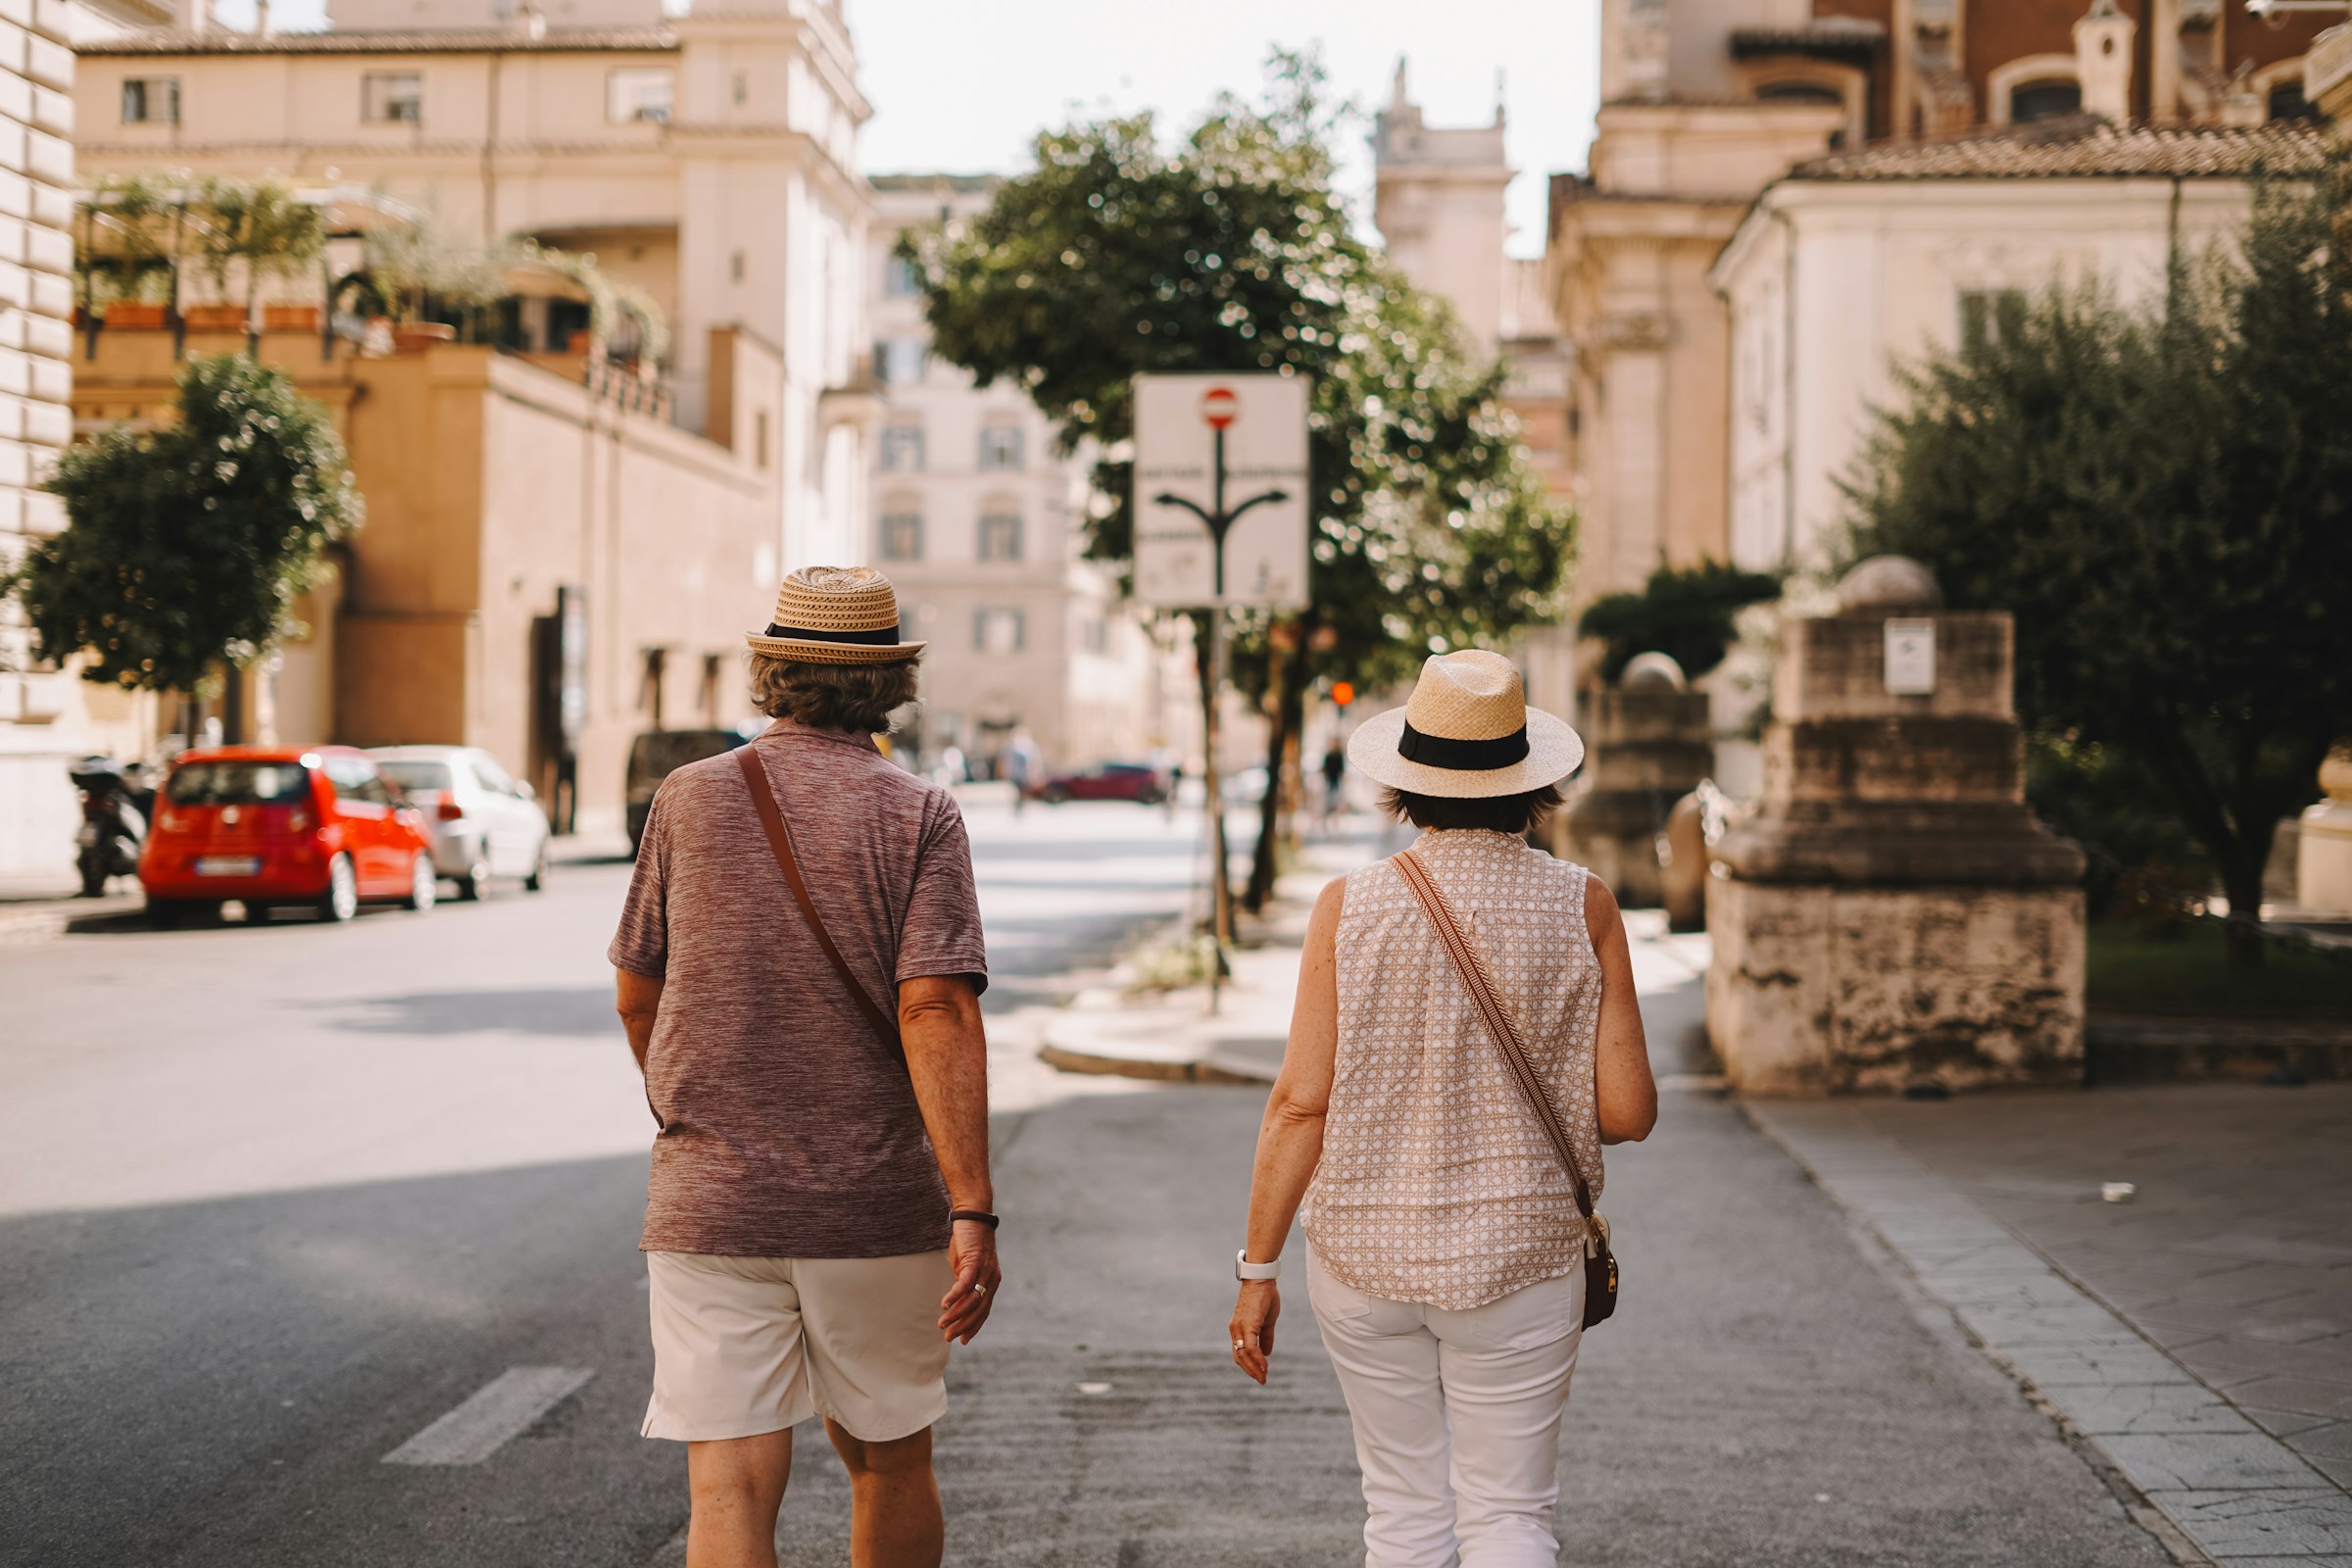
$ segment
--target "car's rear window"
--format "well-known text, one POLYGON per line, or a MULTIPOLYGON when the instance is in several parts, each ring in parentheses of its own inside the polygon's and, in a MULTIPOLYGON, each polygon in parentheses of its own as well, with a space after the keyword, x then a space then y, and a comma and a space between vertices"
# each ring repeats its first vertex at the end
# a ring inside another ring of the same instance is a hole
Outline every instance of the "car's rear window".
POLYGON ((408 792, 447 792, 453 787, 450 767, 445 762, 378 759, 380 772, 408 792))
POLYGON ((310 783, 307 771, 298 761, 219 760, 184 763, 172 770, 165 790, 168 801, 183 806, 294 804, 309 799, 310 783))

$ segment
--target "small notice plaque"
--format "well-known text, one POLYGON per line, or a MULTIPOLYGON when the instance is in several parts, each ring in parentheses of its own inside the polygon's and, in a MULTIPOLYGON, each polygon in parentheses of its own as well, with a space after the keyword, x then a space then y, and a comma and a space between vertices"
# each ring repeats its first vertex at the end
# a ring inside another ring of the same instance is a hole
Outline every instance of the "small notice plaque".
POLYGON ((1936 690, 1936 623, 1929 619, 1888 619, 1885 624, 1884 681, 1886 692, 1895 695, 1930 695, 1936 690))

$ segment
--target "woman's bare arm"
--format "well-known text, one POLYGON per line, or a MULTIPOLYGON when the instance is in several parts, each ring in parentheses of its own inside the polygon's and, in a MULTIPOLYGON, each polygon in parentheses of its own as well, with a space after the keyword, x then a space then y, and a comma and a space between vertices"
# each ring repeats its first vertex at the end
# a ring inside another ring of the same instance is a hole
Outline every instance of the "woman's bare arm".
MULTIPOLYGON (((1269 1261, 1279 1255, 1321 1156, 1325 1116, 1335 1072, 1337 1036, 1336 933, 1344 902, 1345 880, 1334 880, 1319 895, 1305 934, 1298 986, 1284 1060, 1266 1106, 1256 1150, 1246 1238, 1248 1257, 1254 1262, 1269 1261)), ((1280 1305, 1277 1285, 1267 1281, 1244 1283, 1231 1326, 1235 1359, 1250 1376, 1263 1384, 1280 1305)))
POLYGON ((1603 983, 1595 1056, 1595 1098, 1600 1140, 1604 1144, 1642 1141, 1653 1129, 1657 1114, 1657 1093, 1647 1054, 1645 1037, 1635 989, 1629 946, 1620 909, 1605 883, 1589 873, 1585 911, 1592 949, 1602 967, 1603 983))

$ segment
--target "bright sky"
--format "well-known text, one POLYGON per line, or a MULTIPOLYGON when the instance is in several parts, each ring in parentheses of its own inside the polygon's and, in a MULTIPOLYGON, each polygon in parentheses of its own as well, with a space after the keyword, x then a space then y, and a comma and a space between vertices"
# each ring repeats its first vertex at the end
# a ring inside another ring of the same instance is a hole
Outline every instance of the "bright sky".
MULTIPOLYGON (((1508 156, 1521 172, 1508 192, 1514 255, 1542 252, 1546 172, 1582 168, 1597 99, 1598 0, 848 0, 865 90, 877 109, 862 137, 868 172, 1013 172, 1025 166, 1033 132, 1078 115, 1153 108, 1173 130, 1184 126, 1222 88, 1254 94, 1268 47, 1319 44, 1337 96, 1355 98, 1367 114, 1386 102, 1396 59, 1407 58, 1410 89, 1433 124, 1487 123, 1494 108, 1498 71, 1504 73, 1508 156)), ((1360 138, 1349 138, 1345 178, 1368 221, 1371 159, 1360 138)), ((293 30, 324 25, 324 0, 282 0, 272 8, 276 25, 293 30)), ((228 26, 249 25, 252 0, 221 0, 218 14, 228 26)))

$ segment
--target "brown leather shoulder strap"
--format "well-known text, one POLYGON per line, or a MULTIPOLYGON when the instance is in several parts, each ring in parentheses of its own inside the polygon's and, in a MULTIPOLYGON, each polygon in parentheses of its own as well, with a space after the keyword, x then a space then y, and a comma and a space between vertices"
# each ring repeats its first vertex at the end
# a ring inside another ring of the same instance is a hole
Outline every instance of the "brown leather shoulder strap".
POLYGON ((1528 1059, 1514 1024, 1502 1006, 1481 956, 1460 927, 1443 894, 1417 858, 1408 849, 1394 857, 1394 862, 1430 916, 1444 946, 1472 996, 1489 1029, 1573 1183, 1579 1210, 1590 1220, 1594 1210, 1591 1191, 1549 1095, 1528 1059))
POLYGON ((775 858, 808 924, 830 964, 878 1037, 895 1050, 904 1049, 897 1027, 849 967, 816 909, 793 851, 790 833, 761 762, 751 744, 738 747, 735 754, 775 858))

